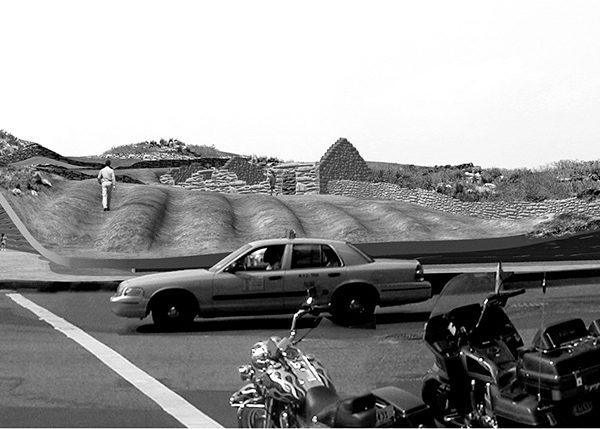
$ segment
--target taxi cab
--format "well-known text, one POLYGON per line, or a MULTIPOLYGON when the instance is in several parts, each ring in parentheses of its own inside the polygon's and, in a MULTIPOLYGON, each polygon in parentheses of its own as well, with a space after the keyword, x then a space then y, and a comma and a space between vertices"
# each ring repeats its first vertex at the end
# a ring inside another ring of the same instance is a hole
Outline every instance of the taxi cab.
POLYGON ((418 260, 374 259, 348 242, 313 238, 278 238, 251 242, 233 252, 209 269, 194 269, 146 275, 123 281, 110 299, 112 312, 121 317, 144 318, 151 314, 155 324, 165 327, 178 327, 192 322, 196 316, 209 317, 294 313, 304 300, 308 288, 316 287, 318 303, 327 305, 334 322, 342 325, 359 324, 372 318, 375 308, 425 300, 431 298, 431 284, 424 280, 422 268, 418 260))

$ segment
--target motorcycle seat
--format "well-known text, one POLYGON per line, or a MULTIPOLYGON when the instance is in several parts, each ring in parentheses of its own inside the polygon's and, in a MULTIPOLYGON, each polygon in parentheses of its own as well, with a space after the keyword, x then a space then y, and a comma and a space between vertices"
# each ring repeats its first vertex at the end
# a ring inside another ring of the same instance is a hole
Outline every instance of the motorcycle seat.
POLYGON ((339 402, 341 398, 334 389, 323 386, 316 386, 309 389, 307 392, 305 400, 305 414, 309 420, 319 412, 331 404, 339 402))
POLYGON ((311 415, 316 418, 316 422, 323 424, 330 427, 374 427, 376 423, 376 419, 375 396, 370 393, 362 396, 340 399, 330 403, 316 413, 311 415))

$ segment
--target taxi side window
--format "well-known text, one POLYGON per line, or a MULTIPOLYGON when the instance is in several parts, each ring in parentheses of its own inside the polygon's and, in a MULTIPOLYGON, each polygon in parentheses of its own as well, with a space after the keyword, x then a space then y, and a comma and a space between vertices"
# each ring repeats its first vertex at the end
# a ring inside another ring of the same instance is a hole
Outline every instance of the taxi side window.
POLYGON ((238 270, 253 271, 280 270, 282 261, 283 254, 285 249, 285 245, 275 245, 271 246, 260 248, 248 254, 242 259, 243 263, 243 268, 238 268, 238 270))
POLYGON ((291 269, 333 267, 337 267, 341 265, 337 255, 328 245, 312 244, 298 244, 293 246, 291 269))
POLYGON ((322 245, 322 255, 323 265, 321 266, 328 267, 340 267, 341 263, 339 258, 332 248, 326 245, 322 245))

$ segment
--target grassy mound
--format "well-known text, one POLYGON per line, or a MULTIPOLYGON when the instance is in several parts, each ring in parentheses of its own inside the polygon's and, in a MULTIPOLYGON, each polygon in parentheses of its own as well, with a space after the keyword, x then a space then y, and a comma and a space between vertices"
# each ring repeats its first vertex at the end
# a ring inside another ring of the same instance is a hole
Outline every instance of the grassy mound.
POLYGON ((71 181, 52 176, 53 188, 43 188, 38 196, 27 194, 17 197, 3 190, 15 210, 36 238, 46 247, 65 255, 108 257, 128 256, 157 257, 215 253, 230 251, 251 240, 283 236, 288 229, 294 229, 299 236, 321 237, 359 242, 456 239, 498 237, 525 233, 534 230, 540 219, 513 220, 487 220, 453 215, 398 201, 361 200, 331 195, 282 196, 227 194, 192 191, 161 185, 142 185, 119 183, 114 194, 110 213, 102 211, 100 188, 94 179, 79 181, 71 181))

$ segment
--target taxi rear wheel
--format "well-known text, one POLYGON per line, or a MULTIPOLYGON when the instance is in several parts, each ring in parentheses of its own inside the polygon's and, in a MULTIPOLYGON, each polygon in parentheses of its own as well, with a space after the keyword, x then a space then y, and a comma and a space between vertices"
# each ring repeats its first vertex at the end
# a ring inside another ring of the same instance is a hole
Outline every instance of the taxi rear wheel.
POLYGON ((179 294, 166 294, 156 298, 156 300, 152 307, 152 318, 155 325, 162 328, 180 328, 190 324, 193 320, 195 316, 194 308, 185 297, 179 294))
POLYGON ((375 298, 370 294, 365 292, 354 290, 340 291, 332 298, 331 307, 332 318, 335 323, 346 326, 351 325, 362 324, 368 322, 373 318, 375 307, 375 298))

